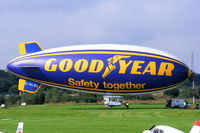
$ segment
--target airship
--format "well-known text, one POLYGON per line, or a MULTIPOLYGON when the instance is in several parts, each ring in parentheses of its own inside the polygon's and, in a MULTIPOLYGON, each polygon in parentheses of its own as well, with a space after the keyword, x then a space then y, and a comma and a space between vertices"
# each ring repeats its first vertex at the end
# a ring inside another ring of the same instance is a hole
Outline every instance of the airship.
POLYGON ((10 61, 7 66, 8 71, 19 77, 18 90, 33 93, 38 91, 42 85, 47 85, 59 88, 77 91, 82 91, 90 93, 117 95, 130 95, 148 93, 152 93, 158 91, 164 91, 178 86, 184 83, 193 72, 182 62, 176 57, 168 53, 155 49, 134 45, 104 44, 77 45, 43 50, 37 41, 28 42, 19 44, 19 51, 21 56, 10 61))

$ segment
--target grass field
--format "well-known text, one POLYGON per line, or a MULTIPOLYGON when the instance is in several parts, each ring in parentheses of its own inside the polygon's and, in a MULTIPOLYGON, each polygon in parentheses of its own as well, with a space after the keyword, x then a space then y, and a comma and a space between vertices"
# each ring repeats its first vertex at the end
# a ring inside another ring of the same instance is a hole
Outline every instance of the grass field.
POLYGON ((0 109, 0 118, 7 118, 11 120, 0 120, 0 131, 5 129, 6 133, 15 133, 18 121, 21 120, 24 122, 24 133, 139 133, 155 124, 164 124, 172 126, 182 130, 187 133, 192 126, 195 120, 200 119, 200 110, 169 109, 163 109, 164 105, 158 104, 154 105, 150 104, 140 104, 136 105, 131 105, 129 110, 122 107, 112 108, 107 108, 102 105, 41 105, 35 106, 17 107, 13 107, 5 109, 0 109))

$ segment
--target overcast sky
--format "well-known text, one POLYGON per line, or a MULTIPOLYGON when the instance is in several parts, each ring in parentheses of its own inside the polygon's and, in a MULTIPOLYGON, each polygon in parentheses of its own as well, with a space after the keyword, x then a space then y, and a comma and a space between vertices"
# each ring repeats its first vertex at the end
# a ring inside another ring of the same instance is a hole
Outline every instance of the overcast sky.
POLYGON ((8 61, 18 56, 19 56, 18 44, 27 41, 38 41, 42 46, 45 49, 70 45, 101 43, 115 43, 146 46, 168 52, 178 57, 189 66, 191 66, 191 52, 194 52, 195 70, 200 73, 200 10, 200 0, 0 0, 0 69, 6 69, 6 65, 8 61))

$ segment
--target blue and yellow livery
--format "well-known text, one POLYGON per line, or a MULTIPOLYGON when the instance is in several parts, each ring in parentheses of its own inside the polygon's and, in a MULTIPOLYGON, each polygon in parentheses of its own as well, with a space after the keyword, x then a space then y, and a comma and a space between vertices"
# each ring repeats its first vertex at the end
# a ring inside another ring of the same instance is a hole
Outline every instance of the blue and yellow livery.
POLYGON ((167 53, 153 49, 144 47, 128 45, 104 44, 85 45, 64 47, 47 50, 43 50, 36 41, 20 44, 20 54, 24 54, 23 55, 9 62, 7 67, 9 71, 21 78, 19 82, 19 90, 34 93, 44 84, 61 88, 73 90, 97 93, 105 94, 106 93, 117 95, 136 94, 158 91, 162 91, 171 88, 175 87, 183 83, 191 74, 191 72, 187 66, 181 62, 175 57, 167 53))
POLYGON ((20 55, 21 55, 37 52, 42 50, 42 49, 38 42, 34 41, 29 41, 31 42, 21 43, 19 45, 19 49, 20 55))

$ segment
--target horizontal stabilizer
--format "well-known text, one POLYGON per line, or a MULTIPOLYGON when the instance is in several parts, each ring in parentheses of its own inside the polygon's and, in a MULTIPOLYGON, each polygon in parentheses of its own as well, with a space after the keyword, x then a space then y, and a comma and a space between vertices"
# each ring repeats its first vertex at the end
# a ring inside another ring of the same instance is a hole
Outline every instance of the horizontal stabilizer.
POLYGON ((40 51, 42 51, 42 49, 39 43, 35 41, 29 41, 31 42, 20 43, 19 46, 20 55, 28 54, 40 51))
POLYGON ((21 91, 32 93, 35 93, 40 89, 41 85, 41 84, 36 82, 30 81, 29 80, 19 79, 18 90, 21 91))

